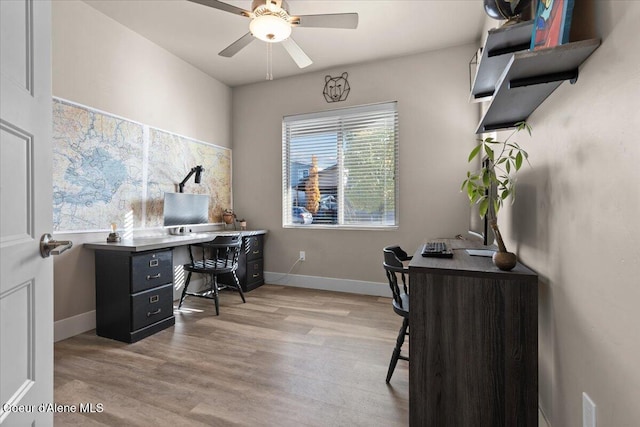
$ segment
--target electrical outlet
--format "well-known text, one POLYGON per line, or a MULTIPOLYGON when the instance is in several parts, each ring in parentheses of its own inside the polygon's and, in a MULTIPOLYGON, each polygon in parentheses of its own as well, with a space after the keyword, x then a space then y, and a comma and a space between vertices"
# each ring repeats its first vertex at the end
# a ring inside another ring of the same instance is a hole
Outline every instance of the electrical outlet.
POLYGON ((305 261, 306 259, 306 255, 305 251, 300 251, 299 256, 299 260, 301 261, 305 261))
POLYGON ((596 427, 596 405, 587 394, 583 392, 582 397, 583 426, 584 427, 596 427))

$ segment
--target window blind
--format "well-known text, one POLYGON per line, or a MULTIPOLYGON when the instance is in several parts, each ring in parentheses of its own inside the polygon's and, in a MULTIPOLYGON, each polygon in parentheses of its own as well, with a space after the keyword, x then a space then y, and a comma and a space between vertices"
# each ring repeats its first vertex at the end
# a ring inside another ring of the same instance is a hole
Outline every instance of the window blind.
POLYGON ((288 227, 302 226, 307 227, 397 227, 398 159, 398 118, 396 101, 300 115, 286 116, 283 120, 283 226, 288 227))

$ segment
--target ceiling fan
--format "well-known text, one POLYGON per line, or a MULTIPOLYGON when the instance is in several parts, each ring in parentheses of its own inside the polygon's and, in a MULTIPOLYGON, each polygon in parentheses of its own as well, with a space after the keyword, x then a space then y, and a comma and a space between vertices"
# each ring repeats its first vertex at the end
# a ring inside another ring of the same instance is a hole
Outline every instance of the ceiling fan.
POLYGON ((251 12, 217 0, 188 0, 195 3, 243 16, 251 19, 249 26, 249 32, 220 52, 219 55, 225 57, 232 57, 256 38, 269 43, 281 43, 299 67, 304 68, 312 64, 311 60, 290 36, 293 27, 337 28, 350 29, 358 28, 358 13, 350 13, 306 15, 293 16, 289 14, 288 6, 286 0, 252 0, 251 12))

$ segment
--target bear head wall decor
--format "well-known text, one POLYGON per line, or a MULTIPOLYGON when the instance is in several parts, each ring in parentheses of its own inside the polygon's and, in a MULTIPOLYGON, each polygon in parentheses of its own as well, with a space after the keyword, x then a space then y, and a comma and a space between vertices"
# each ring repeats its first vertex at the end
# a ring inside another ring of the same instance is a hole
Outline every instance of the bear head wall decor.
POLYGON ((329 75, 325 75, 325 83, 323 91, 323 94, 327 102, 337 102, 346 100, 350 90, 350 86, 347 80, 348 74, 347 72, 343 72, 341 76, 337 77, 332 77, 329 75))

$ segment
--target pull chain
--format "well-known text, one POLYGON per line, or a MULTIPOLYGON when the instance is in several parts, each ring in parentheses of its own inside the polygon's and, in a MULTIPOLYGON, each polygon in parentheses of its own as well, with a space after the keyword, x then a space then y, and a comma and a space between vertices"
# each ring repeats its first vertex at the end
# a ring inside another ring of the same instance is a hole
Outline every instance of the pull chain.
POLYGON ((273 80, 272 67, 272 43, 266 43, 267 47, 267 69, 266 80, 273 80))

